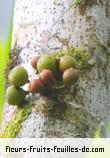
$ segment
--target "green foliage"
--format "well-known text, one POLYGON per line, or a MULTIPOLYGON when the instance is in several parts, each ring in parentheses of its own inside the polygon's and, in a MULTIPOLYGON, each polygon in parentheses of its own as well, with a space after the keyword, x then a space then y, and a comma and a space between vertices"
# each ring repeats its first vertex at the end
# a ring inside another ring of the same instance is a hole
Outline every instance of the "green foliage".
POLYGON ((32 108, 31 104, 27 104, 29 105, 23 105, 22 108, 17 109, 16 115, 15 115, 11 121, 12 122, 9 122, 6 126, 5 130, 4 131, 0 133, 0 138, 15 138, 18 132, 20 131, 22 122, 25 120, 26 120, 26 119, 30 114, 32 110, 32 108))
POLYGON ((2 122, 2 116, 4 108, 5 92, 5 83, 6 75, 5 77, 7 66, 9 61, 9 57, 11 42, 12 37, 13 21, 13 17, 11 17, 11 19, 9 29, 9 33, 8 33, 6 41, 3 40, 1 36, 0 39, 1 37, 0 44, 0 126, 2 122))
POLYGON ((9 47, 7 47, 7 43, 4 43, 0 41, 0 126, 2 122, 2 115, 4 108, 5 93, 5 87, 4 89, 5 85, 5 73, 7 65, 9 58, 9 47))

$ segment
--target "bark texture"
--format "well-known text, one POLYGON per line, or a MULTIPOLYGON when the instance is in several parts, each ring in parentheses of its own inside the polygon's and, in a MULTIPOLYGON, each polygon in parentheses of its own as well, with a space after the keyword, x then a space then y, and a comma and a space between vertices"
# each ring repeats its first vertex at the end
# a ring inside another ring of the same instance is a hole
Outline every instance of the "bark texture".
POLYGON ((80 79, 75 87, 72 87, 60 92, 56 98, 52 98, 48 99, 37 95, 30 98, 33 100, 33 111, 26 121, 22 123, 22 128, 17 137, 93 137, 98 124, 106 119, 110 110, 110 41, 110 0, 82 0, 78 6, 75 0, 21 0, 16 0, 15 12, 14 17, 14 27, 12 47, 12 54, 15 58, 11 66, 16 65, 20 62, 27 69, 31 79, 33 76, 33 71, 30 65, 29 60, 33 55, 41 54, 46 52, 53 53, 59 50, 66 50, 69 46, 73 46, 86 49, 92 54, 92 59, 90 63, 94 65, 92 69, 86 71, 81 75, 80 79), (52 108, 53 109, 48 112, 48 108, 52 108))

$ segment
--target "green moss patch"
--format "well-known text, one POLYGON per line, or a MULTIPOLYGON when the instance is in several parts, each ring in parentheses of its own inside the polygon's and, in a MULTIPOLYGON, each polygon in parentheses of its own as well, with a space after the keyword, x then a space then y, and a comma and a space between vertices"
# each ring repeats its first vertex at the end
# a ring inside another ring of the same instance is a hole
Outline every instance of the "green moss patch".
POLYGON ((82 1, 83 0, 75 0, 75 5, 80 5, 82 1))
POLYGON ((67 51, 62 51, 54 53, 53 52, 53 56, 56 56, 54 57, 59 58, 67 54, 67 55, 71 55, 76 60, 75 67, 75 68, 80 70, 83 71, 89 68, 90 66, 88 62, 91 58, 91 54, 88 52, 84 50, 78 48, 70 47, 69 47, 67 51))
POLYGON ((18 108, 16 114, 11 121, 12 122, 9 122, 6 126, 5 130, 4 131, 0 133, 0 138, 15 138, 19 131, 20 131, 22 124, 23 121, 27 119, 27 118, 30 114, 32 110, 32 108, 31 104, 28 103, 28 105, 24 105, 22 108, 18 108))

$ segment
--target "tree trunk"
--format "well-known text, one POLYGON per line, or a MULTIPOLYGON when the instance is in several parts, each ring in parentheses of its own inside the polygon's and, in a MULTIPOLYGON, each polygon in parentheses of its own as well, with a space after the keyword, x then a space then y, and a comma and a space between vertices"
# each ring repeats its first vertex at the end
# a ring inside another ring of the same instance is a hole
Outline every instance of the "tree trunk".
POLYGON ((12 48, 14 53, 16 52, 16 60, 14 60, 14 66, 21 62, 28 71, 31 79, 33 71, 30 65, 29 60, 32 56, 45 53, 53 53, 60 50, 65 50, 72 46, 87 50, 91 53, 92 57, 90 61, 93 65, 91 69, 87 70, 82 73, 78 82, 75 86, 63 90, 55 97, 48 98, 36 95, 32 96, 31 97, 33 104, 33 110, 31 114, 26 121, 23 121, 22 128, 17 137, 93 137, 96 130, 100 122, 106 119, 110 110, 110 61, 110 51, 109 53, 110 45, 110 0, 83 0, 79 3, 75 0, 28 0, 30 1, 22 0, 16 0, 15 12, 14 17, 14 27, 12 48), (53 109, 49 111, 50 107, 53 109))

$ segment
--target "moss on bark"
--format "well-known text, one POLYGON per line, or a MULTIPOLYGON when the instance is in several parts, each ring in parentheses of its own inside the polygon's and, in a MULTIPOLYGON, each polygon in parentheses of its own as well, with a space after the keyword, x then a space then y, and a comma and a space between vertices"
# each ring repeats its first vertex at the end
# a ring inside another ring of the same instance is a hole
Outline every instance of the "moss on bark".
POLYGON ((15 117, 14 115, 11 121, 11 122, 8 123, 5 128, 0 134, 0 138, 15 138, 18 132, 20 131, 22 122, 27 119, 27 118, 31 112, 32 111, 32 107, 31 104, 27 103, 29 104, 23 106, 23 108, 18 108, 16 112, 15 117))
POLYGON ((83 71, 84 71, 90 67, 89 63, 88 62, 91 58, 91 54, 85 50, 73 47, 73 46, 70 47, 66 50, 68 51, 62 51, 53 53, 53 56, 57 57, 58 58, 59 58, 67 54, 70 55, 75 58, 76 62, 75 64, 75 68, 80 70, 83 71))

